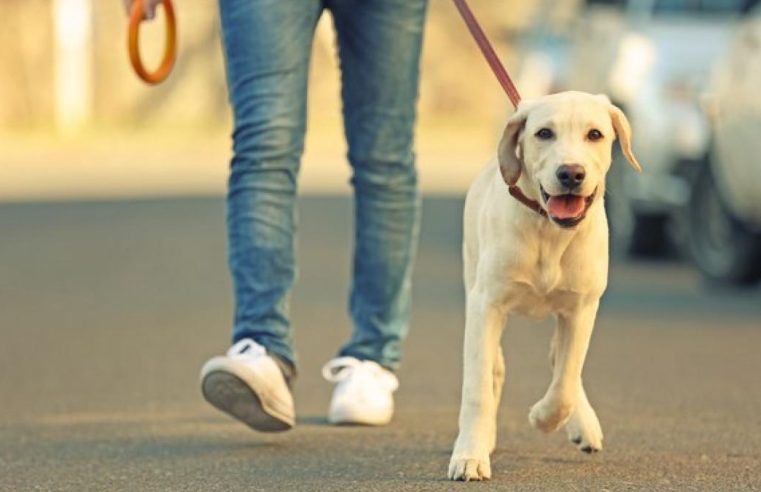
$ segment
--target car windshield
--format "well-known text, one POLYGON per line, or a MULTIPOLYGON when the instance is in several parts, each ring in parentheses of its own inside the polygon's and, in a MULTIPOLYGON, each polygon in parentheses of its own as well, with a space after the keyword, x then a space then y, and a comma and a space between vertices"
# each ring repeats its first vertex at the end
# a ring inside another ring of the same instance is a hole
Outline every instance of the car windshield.
POLYGON ((733 13, 746 11, 750 8, 748 4, 755 4, 758 0, 658 0, 654 2, 654 13, 680 13, 684 12, 705 13, 733 13))
POLYGON ((655 13, 677 14, 692 13, 715 14, 747 13, 757 8, 761 2, 761 0, 628 0, 586 0, 586 6, 600 5, 613 7, 628 8, 634 11, 643 11, 655 13))

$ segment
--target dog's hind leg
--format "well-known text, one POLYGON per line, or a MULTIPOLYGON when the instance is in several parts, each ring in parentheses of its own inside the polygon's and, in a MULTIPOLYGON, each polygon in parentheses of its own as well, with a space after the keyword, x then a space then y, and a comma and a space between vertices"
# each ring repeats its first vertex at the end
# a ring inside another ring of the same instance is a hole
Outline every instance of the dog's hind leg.
POLYGON ((578 402, 574 411, 566 426, 566 430, 569 440, 581 451, 588 453, 598 452, 602 449, 603 433, 596 413, 589 402, 582 384, 580 390, 578 402))

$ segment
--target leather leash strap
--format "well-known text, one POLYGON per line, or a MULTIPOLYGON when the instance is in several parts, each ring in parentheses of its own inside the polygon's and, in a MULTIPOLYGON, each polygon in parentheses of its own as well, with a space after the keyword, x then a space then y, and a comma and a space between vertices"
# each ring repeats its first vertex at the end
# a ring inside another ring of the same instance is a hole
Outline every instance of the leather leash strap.
POLYGON ((518 90, 504 67, 487 37, 468 5, 466 0, 453 0, 464 21, 490 67, 515 108, 517 107, 521 100, 518 90))
MULTIPOLYGON (((516 110, 521 100, 520 94, 483 30, 468 5, 466 0, 452 0, 494 74, 516 110)), ((527 197, 521 189, 516 185, 509 185, 508 190, 511 196, 524 205, 542 216, 547 217, 547 213, 538 202, 527 197)))

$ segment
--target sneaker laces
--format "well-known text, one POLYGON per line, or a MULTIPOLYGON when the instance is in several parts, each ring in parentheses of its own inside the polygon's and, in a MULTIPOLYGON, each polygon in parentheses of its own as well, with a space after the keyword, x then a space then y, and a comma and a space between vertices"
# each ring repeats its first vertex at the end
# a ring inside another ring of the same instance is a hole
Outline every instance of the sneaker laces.
POLYGON ((332 359, 323 366, 322 371, 322 375, 328 382, 335 383, 339 383, 345 381, 350 378, 367 379, 371 379, 377 382, 388 391, 395 391, 398 387, 399 383, 397 377, 391 372, 381 366, 376 362, 368 360, 361 361, 353 357, 347 356, 332 359))
POLYGON ((238 341, 227 351, 227 356, 231 358, 253 358, 267 355, 266 349, 250 338, 246 338, 238 341))

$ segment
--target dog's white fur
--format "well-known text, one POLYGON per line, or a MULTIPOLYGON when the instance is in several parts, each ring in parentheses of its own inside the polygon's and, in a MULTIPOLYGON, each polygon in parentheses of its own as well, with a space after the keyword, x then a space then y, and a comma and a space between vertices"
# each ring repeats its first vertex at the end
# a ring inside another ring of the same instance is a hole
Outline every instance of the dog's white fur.
POLYGON ((641 169, 631 152, 629 125, 624 114, 605 97, 576 92, 565 92, 521 103, 508 123, 499 147, 498 157, 475 180, 467 195, 464 216, 464 280, 467 296, 462 399, 459 422, 459 432, 449 466, 449 478, 457 480, 483 480, 491 477, 490 455, 496 444, 496 417, 505 371, 500 339, 508 314, 521 314, 538 319, 554 313, 557 323, 550 350, 552 381, 544 397, 530 409, 529 418, 531 425, 545 432, 554 431, 565 425, 570 440, 586 453, 602 449, 603 435, 598 419, 586 396, 582 383, 582 370, 600 299, 607 285, 608 263, 608 228, 603 201, 606 174, 610 166, 612 142, 617 136, 624 154, 635 169, 641 169), (527 196, 546 206, 540 191, 540 186, 551 196, 565 193, 556 176, 558 166, 571 163, 583 165, 587 175, 577 194, 595 197, 586 210, 586 217, 574 227, 564 228, 509 196, 506 184, 518 184, 527 196), (535 135, 542 128, 551 129, 555 137, 542 140, 535 135), (588 137, 591 129, 599 130, 604 137, 594 142, 588 137))

